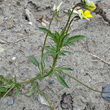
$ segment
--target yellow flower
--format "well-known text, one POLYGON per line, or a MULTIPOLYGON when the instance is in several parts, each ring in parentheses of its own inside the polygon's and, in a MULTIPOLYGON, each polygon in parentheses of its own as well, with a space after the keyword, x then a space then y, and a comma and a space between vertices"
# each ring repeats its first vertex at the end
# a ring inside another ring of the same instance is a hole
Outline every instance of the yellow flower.
POLYGON ((93 1, 85 0, 86 4, 84 7, 85 8, 90 10, 93 11, 97 8, 96 7, 93 1))
POLYGON ((82 10, 78 10, 78 14, 81 19, 84 19, 89 20, 88 17, 92 17, 92 14, 91 16, 90 11, 86 10, 83 14, 83 10, 81 9, 82 10))

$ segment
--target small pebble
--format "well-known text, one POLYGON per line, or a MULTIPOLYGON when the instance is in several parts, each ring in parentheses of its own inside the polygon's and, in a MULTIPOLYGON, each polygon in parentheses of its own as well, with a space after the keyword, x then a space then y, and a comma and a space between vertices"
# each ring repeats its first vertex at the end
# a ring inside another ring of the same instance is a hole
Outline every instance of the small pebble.
POLYGON ((38 97, 35 97, 35 100, 38 100, 38 97))
POLYGON ((23 55, 25 55, 25 53, 23 52, 20 53, 23 55))
POLYGON ((13 57, 12 59, 13 61, 16 60, 16 57, 13 57))
POLYGON ((6 27, 4 27, 1 31, 1 32, 6 30, 6 27))
POLYGON ((33 25, 33 23, 31 22, 27 22, 31 25, 33 25))
POLYGON ((32 49, 31 48, 27 51, 32 52, 32 49))
POLYGON ((89 73, 85 73, 84 76, 89 75, 89 73))
POLYGON ((24 75, 23 71, 21 74, 22 75, 24 75))
POLYGON ((63 29, 63 27, 59 28, 62 29, 63 29))
POLYGON ((53 84, 54 82, 54 80, 49 79, 49 84, 53 84))
POLYGON ((48 73, 50 71, 46 70, 45 69, 45 73, 48 73))
POLYGON ((25 42, 25 39, 22 40, 25 42))
POLYGON ((49 84, 48 87, 49 89, 53 89, 52 88, 49 84))
POLYGON ((14 101, 13 99, 9 99, 8 101, 8 105, 13 105, 14 101))
POLYGON ((85 29, 89 28, 88 27, 88 25, 84 26, 85 29))
MULTIPOLYGON (((102 93, 102 97, 110 102, 110 93, 102 93)), ((108 84, 103 90, 103 92, 110 92, 110 84, 108 84)))
POLYGON ((7 35, 5 38, 6 39, 8 39, 7 35))
POLYGON ((66 74, 63 74, 63 78, 67 77, 66 76, 66 74))
POLYGON ((37 41, 34 42, 37 43, 37 41))
POLYGON ((35 23, 36 27, 38 27, 38 25, 39 24, 35 23))

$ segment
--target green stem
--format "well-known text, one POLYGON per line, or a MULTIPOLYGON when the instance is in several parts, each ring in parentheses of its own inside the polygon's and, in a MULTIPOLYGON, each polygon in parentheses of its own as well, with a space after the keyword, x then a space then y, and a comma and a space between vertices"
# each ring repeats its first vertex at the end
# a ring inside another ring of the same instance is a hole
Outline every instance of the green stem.
POLYGON ((15 84, 10 85, 12 86, 4 95, 1 99, 0 102, 1 103, 4 98, 15 86, 15 84))
MULTIPOLYGON (((56 54, 59 50, 60 52, 59 46, 60 40, 66 29, 68 25, 72 14, 74 9, 77 5, 72 9, 72 10, 67 22, 65 26, 63 31, 59 37, 56 49, 56 54)), ((52 68, 46 75, 43 76, 46 77, 53 71, 53 70, 56 64, 58 58, 58 54, 57 54, 54 59, 53 61, 52 68)))
POLYGON ((37 85, 33 84, 41 93, 44 97, 50 106, 52 110, 54 110, 54 109, 51 105, 49 101, 45 95, 42 91, 37 85))
POLYGON ((23 84, 30 83, 36 80, 36 77, 34 77, 31 79, 20 82, 19 83, 19 84, 23 84))
MULTIPOLYGON (((42 59, 44 50, 44 46, 45 46, 48 34, 47 32, 44 42, 42 49, 42 50, 41 61, 42 59)), ((52 22, 55 15, 53 12, 53 15, 50 21, 49 25, 48 32, 50 31, 50 27, 52 22)), ((43 76, 44 72, 44 68, 42 60, 41 62, 42 74, 43 76)))
MULTIPOLYGON (((70 19, 74 9, 75 9, 75 6, 76 8, 79 4, 80 3, 77 4, 73 7, 67 22, 65 26, 63 31, 59 37, 56 49, 56 53, 58 53, 58 50, 59 52, 61 48, 59 49, 59 46, 60 40, 66 29, 69 24, 70 19)), ((58 54, 57 54, 53 60, 52 69, 45 75, 43 76, 46 77, 53 71, 53 70, 56 64, 58 58, 58 54)))
POLYGON ((75 17, 70 21, 70 22, 67 29, 66 34, 68 33, 70 26, 73 21, 75 17))
POLYGON ((46 77, 49 76, 54 69, 57 61, 58 55, 59 54, 57 54, 53 61, 52 67, 50 71, 46 74, 42 77, 46 77))
POLYGON ((68 74, 62 71, 62 73, 73 79, 79 83, 93 91, 100 93, 110 93, 110 92, 104 92, 96 90, 86 85, 75 78, 68 74))
MULTIPOLYGON (((44 42, 42 49, 42 58, 43 56, 44 48, 47 38, 48 34, 47 32, 44 42)), ((54 13, 49 24, 48 33, 50 31, 50 27, 52 22, 55 15, 54 13)))

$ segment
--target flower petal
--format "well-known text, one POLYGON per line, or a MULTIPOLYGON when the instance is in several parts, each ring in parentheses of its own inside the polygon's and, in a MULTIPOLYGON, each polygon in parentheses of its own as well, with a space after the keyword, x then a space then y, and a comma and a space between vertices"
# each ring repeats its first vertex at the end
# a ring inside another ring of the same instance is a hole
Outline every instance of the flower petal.
POLYGON ((86 4, 89 6, 90 5, 90 1, 89 0, 85 0, 86 4))
POLYGON ((57 10, 56 9, 56 5, 54 3, 53 11, 57 10))
POLYGON ((57 8, 57 11, 59 11, 60 7, 61 6, 63 2, 61 2, 57 8))
POLYGON ((87 17, 91 17, 93 16, 89 13, 91 12, 87 10, 84 12, 84 16, 87 17))

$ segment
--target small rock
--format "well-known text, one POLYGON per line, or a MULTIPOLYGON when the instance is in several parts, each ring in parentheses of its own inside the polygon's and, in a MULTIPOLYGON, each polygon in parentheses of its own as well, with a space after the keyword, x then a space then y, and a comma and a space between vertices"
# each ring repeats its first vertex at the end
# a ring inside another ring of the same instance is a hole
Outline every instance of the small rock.
POLYGON ((13 19, 11 17, 11 19, 8 23, 7 25, 7 29, 9 29, 13 27, 13 19))
MULTIPOLYGON (((102 97, 110 102, 110 93, 102 93, 102 97)), ((110 84, 108 84, 103 90, 103 92, 110 92, 110 84)))
POLYGON ((85 73, 84 76, 89 75, 89 73, 85 73))
POLYGON ((33 23, 32 22, 28 22, 28 24, 33 25, 33 23))
POLYGON ((62 96, 62 101, 61 99, 60 104, 62 108, 63 109, 67 109, 71 108, 72 110, 73 106, 72 104, 73 104, 72 96, 69 94, 64 93, 62 96))
POLYGON ((31 48, 27 51, 32 52, 32 48, 31 48))
POLYGON ((53 84, 54 82, 54 80, 49 79, 49 84, 53 84))
POLYGON ((50 71, 46 70, 45 69, 45 73, 48 73, 50 71))
POLYGON ((37 21, 35 24, 37 28, 38 26, 37 21))
POLYGON ((12 99, 8 100, 8 105, 13 105, 14 101, 15 100, 12 99))
POLYGON ((1 31, 1 32, 6 30, 6 27, 4 27, 1 31))
POLYGON ((63 74, 63 78, 67 77, 66 76, 66 74, 63 74))
POLYGON ((38 100, 38 97, 35 97, 35 100, 38 100))
POLYGON ((21 74, 22 75, 24 75, 23 71, 21 74))
POLYGON ((0 47, 0 52, 3 52, 4 50, 4 48, 0 47))
POLYGON ((12 59, 13 61, 16 60, 16 57, 13 57, 12 59))
POLYGON ((48 87, 49 89, 53 89, 52 88, 49 84, 48 87))
POLYGON ((7 35, 5 38, 6 39, 8 39, 7 35))

